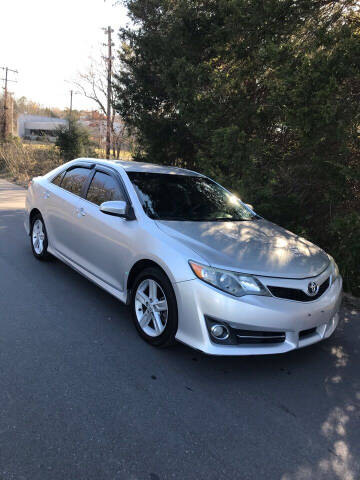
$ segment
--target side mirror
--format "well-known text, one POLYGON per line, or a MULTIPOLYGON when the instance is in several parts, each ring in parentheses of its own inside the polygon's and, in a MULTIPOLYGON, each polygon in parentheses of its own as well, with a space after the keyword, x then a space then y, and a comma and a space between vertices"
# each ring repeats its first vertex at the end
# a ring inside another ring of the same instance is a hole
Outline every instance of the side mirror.
POLYGON ((108 202, 103 202, 100 206, 100 211, 106 214, 120 217, 124 218, 128 218, 129 216, 129 210, 128 205, 126 201, 106 201, 108 202))

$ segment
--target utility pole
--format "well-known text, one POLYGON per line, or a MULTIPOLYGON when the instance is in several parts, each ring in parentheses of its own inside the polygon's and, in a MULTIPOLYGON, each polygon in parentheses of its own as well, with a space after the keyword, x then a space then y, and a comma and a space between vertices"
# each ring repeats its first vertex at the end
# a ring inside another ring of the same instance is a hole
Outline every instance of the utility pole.
POLYGON ((73 90, 70 90, 70 107, 69 112, 71 118, 72 111, 73 97, 73 90))
POLYGON ((9 130, 10 135, 13 135, 13 131, 14 115, 14 105, 13 92, 8 92, 9 96, 9 105, 10 103, 9 109, 10 113, 9 118, 10 116, 9 127, 10 127, 9 130))
POLYGON ((106 141, 106 157, 108 158, 110 157, 111 135, 111 110, 112 88, 112 45, 113 47, 112 41, 112 37, 113 29, 109 26, 106 28, 104 28, 104 31, 107 36, 107 44, 104 45, 108 47, 108 55, 105 59, 107 62, 107 118, 106 141))
MULTIPOLYGON (((17 74, 18 74, 18 70, 13 70, 7 67, 0 67, 3 70, 5 70, 5 78, 1 79, 5 81, 4 90, 4 98, 3 115, 2 136, 4 140, 7 137, 9 129, 8 124, 8 117, 7 113, 8 107, 8 82, 16 82, 16 80, 9 79, 8 77, 10 72, 17 74)), ((11 129, 12 131, 12 127, 11 125, 11 129)))

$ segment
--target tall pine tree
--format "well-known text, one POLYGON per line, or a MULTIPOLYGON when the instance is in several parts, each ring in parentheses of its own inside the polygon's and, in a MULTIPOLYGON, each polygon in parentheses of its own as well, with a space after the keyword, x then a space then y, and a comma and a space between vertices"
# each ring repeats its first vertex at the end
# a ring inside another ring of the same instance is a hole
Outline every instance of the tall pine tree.
POLYGON ((312 239, 331 251, 342 261, 348 286, 360 292, 360 280, 357 266, 360 261, 360 189, 359 182, 360 152, 359 135, 360 111, 360 19, 356 1, 304 0, 125 0, 134 26, 120 31, 123 46, 121 54, 122 70, 117 74, 115 84, 117 96, 116 108, 138 137, 137 158, 154 162, 183 166, 208 173, 252 203, 260 213, 312 239))

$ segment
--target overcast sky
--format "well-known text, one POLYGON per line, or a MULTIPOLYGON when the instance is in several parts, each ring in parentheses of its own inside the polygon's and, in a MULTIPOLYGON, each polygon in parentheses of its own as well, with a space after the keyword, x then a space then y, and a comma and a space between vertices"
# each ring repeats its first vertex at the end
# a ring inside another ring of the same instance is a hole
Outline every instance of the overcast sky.
MULTIPOLYGON (((101 28, 110 25, 115 29, 114 36, 116 40, 119 27, 127 24, 126 10, 120 5, 113 6, 114 0, 44 0, 2 0, 2 19, 0 31, 0 66, 6 66, 19 71, 18 75, 9 78, 17 78, 18 82, 8 84, 16 97, 24 96, 43 105, 63 108, 68 107, 71 87, 66 81, 76 78, 77 71, 83 71, 89 63, 88 57, 99 52, 101 44, 107 40, 101 28)), ((75 95, 73 101, 74 108, 96 109, 95 104, 81 96, 75 95)), ((0 69, 0 78, 4 77, 0 69)))

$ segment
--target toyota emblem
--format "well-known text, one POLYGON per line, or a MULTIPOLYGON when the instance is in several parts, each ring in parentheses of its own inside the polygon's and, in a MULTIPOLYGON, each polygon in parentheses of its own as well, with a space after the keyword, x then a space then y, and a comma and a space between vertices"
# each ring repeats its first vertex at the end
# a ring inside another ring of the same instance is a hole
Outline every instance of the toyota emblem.
POLYGON ((313 281, 308 284, 308 295, 310 296, 314 296, 318 293, 319 287, 317 283, 313 281))

